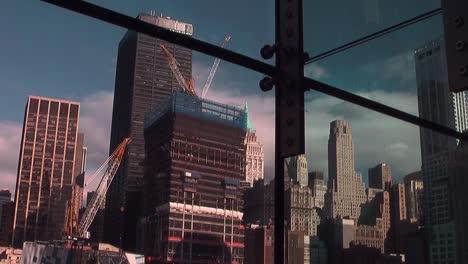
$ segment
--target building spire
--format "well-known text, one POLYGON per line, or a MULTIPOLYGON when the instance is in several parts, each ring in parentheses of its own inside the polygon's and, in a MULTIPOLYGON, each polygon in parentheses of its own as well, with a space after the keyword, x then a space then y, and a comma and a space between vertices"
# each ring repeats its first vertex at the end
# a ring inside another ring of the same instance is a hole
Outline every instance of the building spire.
POLYGON ((245 112, 247 117, 246 120, 246 128, 250 130, 251 133, 255 133, 256 131, 252 124, 252 123, 249 116, 248 106, 246 101, 245 100, 244 107, 244 112, 245 112))

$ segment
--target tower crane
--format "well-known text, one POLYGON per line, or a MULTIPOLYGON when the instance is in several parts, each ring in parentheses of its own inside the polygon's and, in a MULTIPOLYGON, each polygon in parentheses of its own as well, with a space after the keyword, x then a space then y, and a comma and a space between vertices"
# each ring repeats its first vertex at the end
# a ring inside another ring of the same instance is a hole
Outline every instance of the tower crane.
POLYGON ((88 238, 87 233, 88 230, 95 217, 98 210, 104 201, 107 191, 116 173, 123 158, 127 145, 131 142, 130 138, 125 138, 103 164, 99 168, 94 174, 92 178, 102 175, 100 182, 95 192, 96 194, 93 196, 78 225, 73 203, 74 199, 70 200, 67 210, 64 233, 68 236, 75 235, 81 238, 88 238))
POLYGON ((185 92, 193 96, 197 96, 193 84, 193 80, 190 80, 189 84, 186 82, 178 67, 178 63, 174 57, 167 49, 163 44, 160 44, 160 48, 161 48, 172 72, 177 80, 179 84, 185 92))
MULTIPOLYGON (((179 84, 183 89, 187 93, 193 96, 198 96, 195 89, 194 84, 194 79, 192 78, 190 79, 188 85, 183 76, 180 72, 178 65, 179 65, 177 61, 174 57, 163 44, 160 44, 160 48, 161 48, 172 72, 176 78, 179 84)), ((220 59, 216 58, 211 68, 205 84, 203 88, 201 97, 204 98, 206 95, 209 89, 215 74, 220 63, 220 59)), ((221 47, 224 48, 231 38, 229 35, 225 37, 221 47)))
MULTIPOLYGON (((202 95, 200 96, 204 99, 210 87, 215 74, 220 63, 220 59, 218 58, 216 58, 211 68, 205 84, 202 90, 202 95)), ((232 38, 229 35, 225 37, 222 46, 221 44, 221 48, 224 48, 227 43, 232 38)))

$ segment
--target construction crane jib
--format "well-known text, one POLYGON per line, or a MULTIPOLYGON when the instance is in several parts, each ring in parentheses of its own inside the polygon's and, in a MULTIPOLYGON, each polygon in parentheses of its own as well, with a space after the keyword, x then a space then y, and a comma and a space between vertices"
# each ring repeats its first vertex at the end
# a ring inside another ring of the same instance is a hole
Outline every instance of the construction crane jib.
POLYGON ((186 82, 177 65, 177 61, 173 56, 167 49, 163 44, 160 44, 160 48, 161 48, 172 72, 179 84, 185 92, 193 96, 197 96, 197 95, 193 86, 193 82, 192 79, 188 85, 187 82, 186 82))
POLYGON ((78 235, 81 237, 87 237, 87 232, 95 217, 97 212, 102 205, 106 196, 107 191, 117 171, 125 153, 127 145, 131 142, 131 138, 125 138, 115 150, 112 154, 101 166, 95 173, 94 176, 97 174, 103 174, 98 186, 96 190, 96 194, 92 198, 86 210, 83 215, 78 227, 78 235))
MULTIPOLYGON (((218 58, 216 58, 210 70, 208 77, 204 86, 202 90, 202 95, 200 96, 204 99, 210 87, 213 80, 215 74, 220 63, 220 59, 218 58)), ((229 35, 225 37, 223 43, 221 47, 224 48, 227 43, 232 38, 229 35)))

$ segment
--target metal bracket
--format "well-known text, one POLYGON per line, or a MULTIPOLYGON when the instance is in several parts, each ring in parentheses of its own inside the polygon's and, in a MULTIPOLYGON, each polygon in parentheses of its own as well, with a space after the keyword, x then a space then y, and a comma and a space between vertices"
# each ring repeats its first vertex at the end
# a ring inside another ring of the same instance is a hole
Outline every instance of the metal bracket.
POLYGON ((304 97, 304 88, 302 82, 304 75, 303 25, 303 13, 302 0, 277 0, 276 13, 276 41, 278 48, 276 54, 276 64, 281 76, 277 76, 276 91, 276 109, 278 117, 275 121, 279 123, 279 134, 280 142, 279 151, 282 158, 303 154, 305 150, 304 97))
POLYGON ((458 92, 468 90, 468 11, 468 1, 464 0, 442 0, 442 5, 444 25, 444 34, 447 63, 447 68, 450 90, 453 92, 458 92))

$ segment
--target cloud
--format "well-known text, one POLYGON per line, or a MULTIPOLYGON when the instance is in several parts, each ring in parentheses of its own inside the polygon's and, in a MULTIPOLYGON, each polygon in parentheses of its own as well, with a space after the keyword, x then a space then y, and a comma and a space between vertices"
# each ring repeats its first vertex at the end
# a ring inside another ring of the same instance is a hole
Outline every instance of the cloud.
MULTIPOLYGON (((363 67, 363 71, 368 74, 374 75, 380 77, 382 82, 394 81, 398 84, 399 90, 403 90, 415 92, 416 90, 416 78, 414 56, 412 51, 408 51, 388 58, 383 61, 374 62, 367 64, 363 67)), ((381 83, 377 85, 383 85, 381 83)))
POLYGON ((0 189, 8 189, 14 196, 16 181, 19 152, 21 141, 22 127, 20 123, 14 122, 0 121, 0 189))
POLYGON ((330 75, 327 69, 320 65, 316 63, 314 63, 306 65, 304 70, 305 72, 305 76, 310 78, 320 80, 325 79, 330 77, 330 75))
POLYGON ((113 99, 113 93, 109 91, 100 91, 83 98, 81 101, 81 107, 79 131, 85 134, 84 142, 85 140, 85 145, 88 149, 87 166, 87 178, 91 176, 96 169, 106 160, 109 154, 109 147, 111 126, 113 99))

